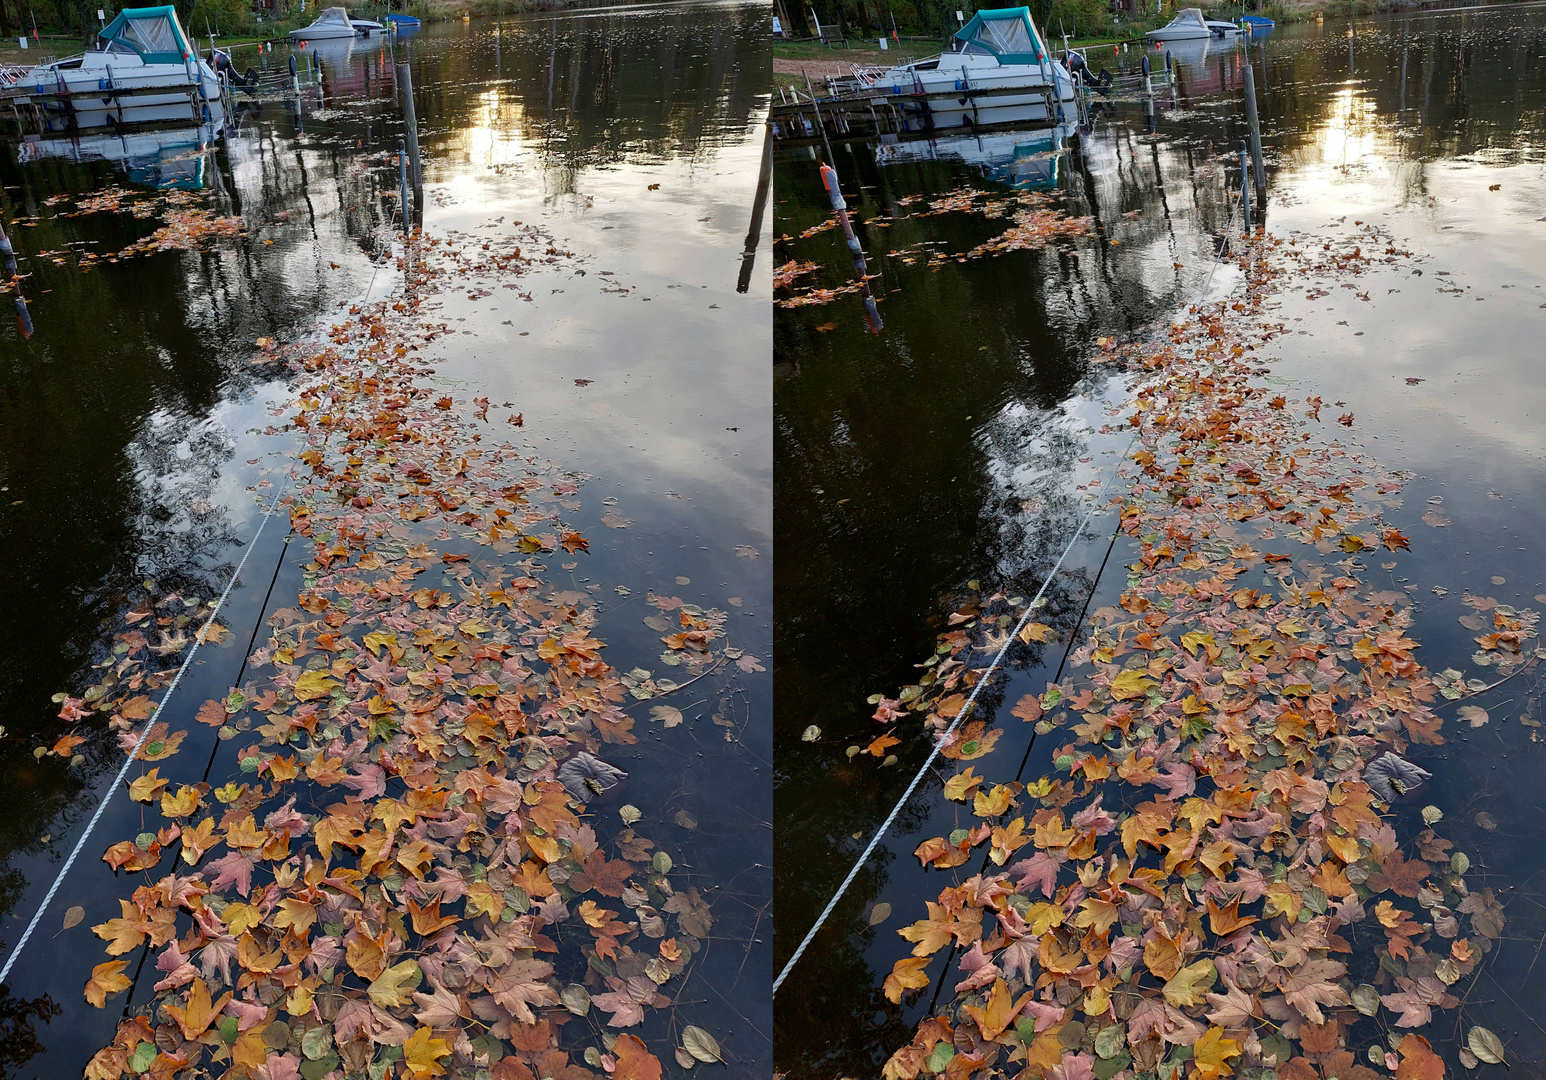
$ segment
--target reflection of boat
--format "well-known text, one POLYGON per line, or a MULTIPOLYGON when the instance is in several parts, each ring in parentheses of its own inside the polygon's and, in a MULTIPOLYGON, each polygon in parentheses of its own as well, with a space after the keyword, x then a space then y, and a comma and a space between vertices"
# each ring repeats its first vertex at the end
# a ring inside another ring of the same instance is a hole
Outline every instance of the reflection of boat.
POLYGON ((1172 62, 1184 64, 1194 74, 1196 70, 1208 56, 1210 49, 1216 45, 1216 40, 1210 37, 1202 39, 1187 39, 1165 43, 1164 51, 1170 54, 1172 62))
POLYGON ((289 36, 292 41, 319 41, 339 39, 351 39, 357 36, 367 36, 372 32, 383 31, 383 24, 369 20, 350 19, 344 7, 331 7, 324 10, 320 16, 309 26, 292 31, 289 36))
POLYGON ((957 161, 980 170, 984 178, 1024 191, 1056 188, 1063 151, 1076 128, 1070 123, 1054 127, 1031 131, 1011 131, 985 135, 954 135, 942 138, 879 144, 876 148, 876 161, 882 165, 927 161, 957 161))
POLYGON ((1189 8, 1179 11, 1169 24, 1159 29, 1148 31, 1145 36, 1149 41, 1174 41, 1206 39, 1215 35, 1199 8, 1189 8))
POLYGON ((328 73, 329 77, 349 75, 352 71, 352 57, 355 45, 355 38, 346 39, 330 39, 317 42, 308 42, 307 47, 320 67, 328 73))
POLYGON ((94 49, 83 55, 36 66, 20 77, 7 94, 16 105, 31 104, 39 110, 44 131, 64 131, 172 121, 221 123, 225 117, 221 83, 214 70, 195 54, 177 18, 176 9, 170 6, 123 9, 97 36, 94 49))
POLYGON ((978 11, 952 39, 949 50, 940 56, 859 76, 860 88, 870 92, 878 90, 912 98, 901 103, 904 111, 922 112, 940 126, 1046 121, 1060 119, 1066 104, 1069 115, 1075 111, 1075 90, 1066 68, 1049 54, 1032 21, 1028 7, 978 11))
POLYGON ((219 131, 213 123, 165 130, 52 139, 28 137, 17 145, 18 161, 24 163, 50 158, 61 158, 78 162, 107 161, 122 168, 131 182, 159 189, 199 190, 204 187, 206 151, 216 138, 219 131))

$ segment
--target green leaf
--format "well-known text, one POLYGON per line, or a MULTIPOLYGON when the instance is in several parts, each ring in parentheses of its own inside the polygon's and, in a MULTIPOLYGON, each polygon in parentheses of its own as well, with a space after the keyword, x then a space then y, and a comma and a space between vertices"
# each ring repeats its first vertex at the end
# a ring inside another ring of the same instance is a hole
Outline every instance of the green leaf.
POLYGON ((147 1071, 156 1058, 158 1052, 154 1043, 143 1041, 138 1043, 127 1064, 130 1071, 136 1074, 141 1074, 147 1071))
POLYGON ((1367 1017, 1374 1017, 1378 1012, 1380 1003, 1378 990, 1370 984, 1361 984, 1352 991, 1350 995, 1351 1002, 1357 1011, 1367 1017))
POLYGON ((700 1027, 689 1025, 682 1031, 682 1045, 695 1060, 708 1064, 723 1062, 720 1046, 714 1036, 700 1027))
POLYGON ((299 1067, 299 1072, 303 1080, 320 1080, 334 1070, 341 1063, 338 1055, 330 1051, 324 1057, 314 1060, 304 1060, 299 1067))
POLYGON ((333 1042, 331 1030, 327 1025, 319 1025, 309 1029, 303 1034, 301 1044, 302 1053, 306 1059, 314 1061, 322 1059, 328 1054, 333 1042))
POLYGON ((1126 1042, 1124 1030, 1120 1025, 1110 1025, 1099 1029, 1094 1041, 1094 1049, 1097 1056, 1102 1059, 1109 1059, 1114 1058, 1124 1050, 1126 1042))
POLYGON ((1094 1063, 1093 1072, 1096 1080, 1109 1080, 1131 1064, 1131 1059, 1128 1052, 1124 1050, 1112 1057, 1099 1059, 1094 1063))
POLYGON ((1478 1059, 1489 1064, 1505 1064, 1505 1049, 1497 1035, 1485 1027, 1473 1026, 1467 1034, 1467 1046, 1478 1059))
POLYGON ((955 1047, 946 1041, 938 1042, 924 1061, 925 1068, 932 1073, 941 1073, 956 1055, 955 1047))

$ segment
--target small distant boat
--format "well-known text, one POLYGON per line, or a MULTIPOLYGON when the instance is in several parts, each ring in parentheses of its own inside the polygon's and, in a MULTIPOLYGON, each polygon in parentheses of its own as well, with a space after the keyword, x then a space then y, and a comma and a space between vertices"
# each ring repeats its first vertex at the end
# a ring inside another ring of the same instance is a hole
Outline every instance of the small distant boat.
POLYGON ((389 13, 383 17, 383 21, 393 25, 400 29, 414 28, 421 25, 421 19, 407 14, 395 13, 389 13))
POLYGON ((350 19, 344 7, 331 7, 324 10, 320 16, 309 26, 292 31, 289 36, 292 41, 313 41, 349 38, 384 31, 383 24, 369 20, 350 19))
POLYGON ((1179 11, 1169 24, 1159 29, 1148 31, 1145 36, 1148 41, 1173 41, 1206 39, 1216 35, 1200 9, 1189 8, 1179 11))
POLYGON ((1264 16, 1244 15, 1240 20, 1242 27, 1248 30, 1255 31, 1271 29, 1275 27, 1275 21, 1264 16))
POLYGON ((97 34, 93 49, 82 55, 40 65, 21 75, 4 93, 16 104, 30 104, 37 107, 44 131, 55 132, 156 123, 224 124, 226 113, 222 81, 210 64, 198 57, 181 26, 174 5, 124 9, 97 34))

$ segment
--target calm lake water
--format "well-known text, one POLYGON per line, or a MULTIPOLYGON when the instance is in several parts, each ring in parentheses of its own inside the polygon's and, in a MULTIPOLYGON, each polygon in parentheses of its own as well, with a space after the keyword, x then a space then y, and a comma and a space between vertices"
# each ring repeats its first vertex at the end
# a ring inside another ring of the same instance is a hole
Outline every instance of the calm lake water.
MULTIPOLYGON (((10 615, 0 627, 0 949, 9 953, 123 758, 104 730, 88 730, 79 765, 32 753, 64 732, 52 694, 85 688, 132 589, 145 580, 207 599, 219 592, 259 522, 253 496, 271 497, 289 442, 262 434, 285 389, 251 361, 257 337, 294 341, 325 327, 342 305, 398 287, 391 261, 378 271, 371 257, 391 240, 400 122, 388 45, 377 41, 322 50, 323 95, 242 108, 236 134, 204 154, 193 144, 125 174, 109 163, 0 158, 5 219, 18 250, 30 324, 0 331, 0 603, 10 615), (219 213, 242 216, 245 235, 80 270, 81 252, 118 252, 162 223, 110 212, 62 217, 43 200, 132 182, 182 185, 219 213)), ((769 96, 765 6, 706 3, 606 9, 429 27, 396 48, 413 67, 425 163, 424 225, 433 234, 540 224, 585 272, 532 278, 530 296, 441 293, 437 315, 454 331, 437 356, 436 383, 449 395, 513 403, 533 451, 588 479, 570 516, 592 543, 569 576, 596 599, 609 662, 667 674, 647 592, 729 611, 729 643, 771 667, 771 459, 767 238, 745 294, 737 291, 769 96)), ((714 934, 671 1010, 655 1010, 638 1033, 670 1064, 670 1041, 689 1023, 716 1034, 735 1070, 770 1071, 771 674, 722 671, 673 699, 688 721, 666 732, 640 718, 640 744, 618 755, 643 821, 712 905, 714 934), (685 810, 696 829, 669 824, 685 810)), ((90 926, 112 916, 137 882, 111 874, 100 851, 140 829, 138 808, 118 794, 0 996, 0 1076, 74 1078, 115 1027, 122 997, 92 1010, 80 990, 103 954, 90 926), (83 924, 59 933, 68 906, 85 907, 83 924)), ((282 519, 263 534, 225 612, 236 645, 202 653, 179 691, 173 727, 233 682, 260 612, 294 600, 302 570, 285 552, 282 519)), ((206 728, 194 724, 182 755, 208 759, 215 785, 237 770, 206 728)), ((150 978, 129 995, 136 1006, 150 996, 150 978)), ((238 67, 260 63, 252 50, 238 50, 238 67)), ((271 69, 289 60, 278 48, 264 58, 271 69)))
MULTIPOLYGON (((905 742, 893 769, 843 751, 878 734, 865 697, 911 684, 949 615, 974 587, 1031 595, 1064 546, 1119 446, 1096 434, 1103 400, 1124 397, 1088 359, 1100 338, 1143 339, 1203 292, 1214 241, 1231 220, 1226 160, 1242 139, 1241 66, 1253 62, 1267 145, 1270 231, 1333 231, 1372 222, 1417 257, 1362 281, 1359 291, 1285 292, 1282 315, 1297 332, 1274 343, 1273 378, 1356 414, 1352 441, 1389 467, 1413 473, 1394 523, 1412 539, 1388 577, 1413 598, 1424 664, 1478 675, 1462 592, 1538 609, 1546 566, 1546 385, 1539 376, 1546 323, 1546 94, 1546 7, 1523 5, 1286 27, 1243 46, 1178 49, 1179 96, 1150 117, 1138 102, 1110 103, 1077 152, 1037 157, 1030 140, 944 143, 935 159, 877 162, 873 145, 834 144, 835 163, 859 220, 896 215, 889 228, 860 224, 885 329, 869 334, 857 296, 775 314, 776 540, 781 561, 775 595, 777 965, 782 966, 929 751, 925 739, 905 742), (1092 233, 1066 246, 927 268, 885 256, 927 242, 960 253, 1001 233, 1004 223, 965 213, 912 219, 906 198, 965 188, 1003 194, 1009 182, 1054 193, 1067 213, 1094 217, 1092 233), (1424 523, 1435 506, 1449 524, 1424 523)), ((1446 1011, 1428 1033, 1454 1063, 1454 1035, 1482 1023, 1506 1040, 1517 1074, 1546 1072, 1546 964, 1536 963, 1546 927, 1546 851, 1539 842, 1541 747, 1533 727, 1541 694, 1528 674, 1478 700, 1493 721, 1414 755, 1436 775, 1424 798, 1444 810, 1454 840, 1505 904, 1509 924, 1459 1016, 1446 1011)), ((911 1033, 932 995, 906 1009, 885 1001, 880 979, 909 948, 896 934, 945 883, 920 869, 911 849, 957 824, 935 778, 925 781, 778 996, 778 1067, 793 1077, 869 1076, 911 1033)), ((1049 590, 1051 622, 1072 627, 1084 609, 1114 602, 1131 549, 1119 542, 1097 582, 1115 520, 1098 514, 1049 590)), ((812 154, 787 147, 776 161, 777 233, 795 237, 828 214, 812 154)), ((779 244, 777 259, 817 260, 816 285, 843 285, 850 263, 836 231, 779 244)), ((1016 724, 989 760, 991 779, 1045 775, 1051 739, 1034 746, 1016 724)), ((997 701, 1041 691, 1058 671, 1061 647, 1012 672, 997 701)), ((1092 61, 1133 69, 1140 55, 1091 52, 1092 61)), ((1215 294, 1235 281, 1227 267, 1213 283, 1215 294)))

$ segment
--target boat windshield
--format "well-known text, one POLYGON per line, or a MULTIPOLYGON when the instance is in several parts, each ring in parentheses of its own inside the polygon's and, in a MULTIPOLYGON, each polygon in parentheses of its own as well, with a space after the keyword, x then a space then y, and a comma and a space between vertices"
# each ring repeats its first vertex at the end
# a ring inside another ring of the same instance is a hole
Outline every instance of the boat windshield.
POLYGON ((1206 29, 1206 22, 1200 9, 1193 8, 1180 11, 1168 26, 1175 27, 1197 27, 1206 29))
POLYGON ((137 47, 140 53, 180 53, 182 49, 181 37, 173 27, 168 17, 128 19, 118 35, 121 41, 137 47))
POLYGON ((336 26, 346 29, 352 29, 352 24, 346 13, 346 9, 342 7, 333 7, 325 9, 315 22, 311 24, 312 28, 321 28, 329 26, 336 26))
POLYGON ((983 20, 974 39, 989 50, 998 53, 1025 53, 1034 51, 1034 46, 1023 22, 1016 19, 983 20))

